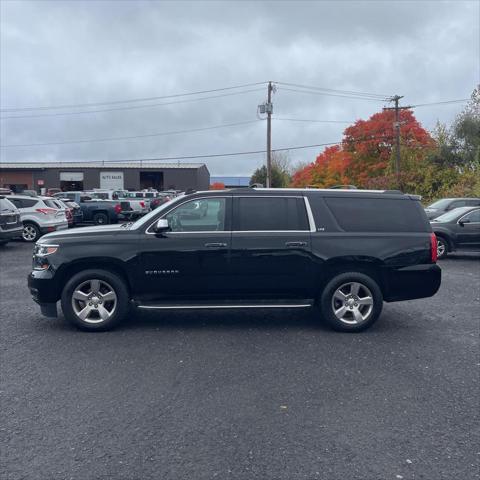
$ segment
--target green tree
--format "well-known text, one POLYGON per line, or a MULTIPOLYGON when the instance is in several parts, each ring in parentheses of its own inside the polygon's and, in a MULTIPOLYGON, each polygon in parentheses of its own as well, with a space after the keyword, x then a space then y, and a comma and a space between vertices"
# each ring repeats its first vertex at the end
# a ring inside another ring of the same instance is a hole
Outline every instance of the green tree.
MULTIPOLYGON (((280 188, 287 187, 290 183, 291 178, 290 175, 290 161, 287 153, 272 152, 272 188, 280 188)), ((251 184, 258 183, 264 186, 266 185, 267 172, 266 165, 256 169, 251 178, 250 182, 251 184)))

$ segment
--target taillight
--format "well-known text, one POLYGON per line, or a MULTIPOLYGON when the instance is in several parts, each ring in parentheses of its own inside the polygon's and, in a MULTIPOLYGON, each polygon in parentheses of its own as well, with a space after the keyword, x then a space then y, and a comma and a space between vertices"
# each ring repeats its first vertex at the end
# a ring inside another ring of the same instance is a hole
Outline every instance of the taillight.
POLYGON ((122 209, 121 205, 120 204, 116 204, 114 208, 116 213, 118 214, 121 213, 122 209))
POLYGON ((431 233, 430 240, 431 238, 431 261, 432 263, 436 263, 438 258, 437 241, 437 239, 435 233, 431 233))
POLYGON ((140 201, 140 206, 143 208, 145 208, 145 202, 144 201, 140 201))
POLYGON ((57 212, 57 210, 50 208, 37 208, 36 211, 43 214, 48 215, 56 214, 57 212))

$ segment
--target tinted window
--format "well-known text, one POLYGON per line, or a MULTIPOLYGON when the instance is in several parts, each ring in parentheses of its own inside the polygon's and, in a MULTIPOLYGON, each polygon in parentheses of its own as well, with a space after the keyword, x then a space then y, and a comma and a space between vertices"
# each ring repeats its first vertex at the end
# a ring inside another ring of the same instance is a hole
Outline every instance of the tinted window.
POLYGON ((466 220, 468 219, 469 221, 473 223, 473 222, 477 223, 480 222, 480 210, 476 210, 464 216, 461 220, 465 221, 466 220))
POLYGON ((424 232, 429 230, 427 221, 421 213, 419 203, 415 201, 407 200, 402 200, 374 198, 364 198, 342 197, 331 198, 325 197, 325 201, 328 207, 332 212, 341 228, 346 231, 359 232, 424 232))
POLYGON ((464 200, 459 200, 461 201, 456 201, 452 202, 452 203, 448 208, 448 209, 452 209, 466 206, 467 202, 464 200))
POLYGON ((240 231, 279 231, 302 230, 309 230, 308 222, 304 200, 292 197, 240 197, 235 199, 234 215, 234 225, 233 230, 240 231))
POLYGON ((44 202, 48 207, 52 208, 59 209, 63 208, 57 201, 48 199, 45 199, 44 202))
POLYGON ((225 230, 226 209, 226 198, 212 198, 210 199, 199 199, 184 203, 167 214, 164 218, 168 219, 171 231, 176 232, 217 231, 221 231, 225 230))
POLYGON ((38 200, 32 199, 20 199, 14 198, 16 199, 10 199, 17 207, 18 208, 28 208, 33 207, 36 203, 37 205, 38 200))
POLYGON ((466 205, 471 206, 475 206, 480 205, 480 199, 476 199, 472 200, 468 200, 466 201, 466 205))

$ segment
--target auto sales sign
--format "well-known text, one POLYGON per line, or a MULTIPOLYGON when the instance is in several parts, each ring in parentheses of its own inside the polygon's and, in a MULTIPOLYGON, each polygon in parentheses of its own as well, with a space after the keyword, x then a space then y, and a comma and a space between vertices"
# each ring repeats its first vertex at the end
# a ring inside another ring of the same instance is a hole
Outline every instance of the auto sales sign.
POLYGON ((115 190, 120 189, 124 189, 124 176, 123 172, 105 171, 100 172, 100 189, 113 189, 115 190))

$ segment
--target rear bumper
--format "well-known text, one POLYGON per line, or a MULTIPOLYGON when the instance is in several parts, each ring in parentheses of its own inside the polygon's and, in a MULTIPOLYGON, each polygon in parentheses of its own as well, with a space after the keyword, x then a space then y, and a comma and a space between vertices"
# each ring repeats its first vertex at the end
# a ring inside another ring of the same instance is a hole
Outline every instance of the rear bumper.
POLYGON ((435 264, 425 264, 399 268, 393 268, 391 267, 384 271, 384 301, 391 302, 430 297, 436 294, 440 287, 441 283, 441 270, 439 266, 435 264))
POLYGON ((50 233, 56 231, 63 230, 68 228, 68 223, 65 219, 65 221, 61 223, 55 223, 44 225, 43 224, 40 226, 40 230, 42 234, 50 233))

